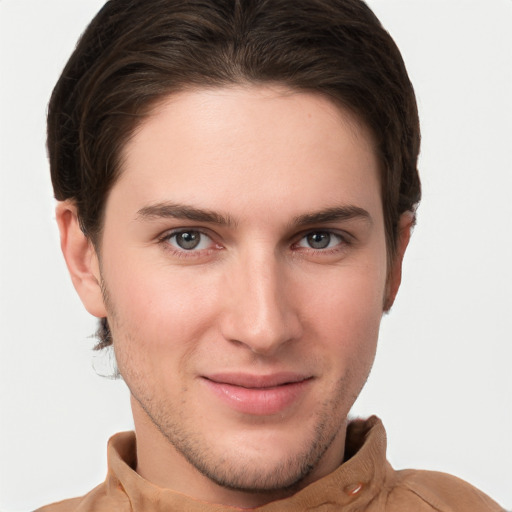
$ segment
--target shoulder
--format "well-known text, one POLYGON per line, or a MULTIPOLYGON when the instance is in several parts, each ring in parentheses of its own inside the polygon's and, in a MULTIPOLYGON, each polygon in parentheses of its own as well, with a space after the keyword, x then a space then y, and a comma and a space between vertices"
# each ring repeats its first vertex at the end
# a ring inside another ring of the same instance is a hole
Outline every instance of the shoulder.
POLYGON ((82 501, 82 498, 76 498, 74 499, 70 499, 59 502, 39 508, 34 512, 66 512, 77 511, 78 507, 82 501))
POLYGON ((34 512, 111 512, 115 510, 117 512, 127 512, 132 510, 131 506, 127 497, 117 486, 113 486, 103 483, 95 488, 83 497, 69 499, 41 507, 34 512))
POLYGON ((474 512, 503 512, 505 510, 488 496, 470 484, 454 476, 444 473, 431 471, 409 470, 396 471, 394 481, 388 495, 388 505, 390 510, 402 510, 399 506, 413 506, 417 507, 423 502, 424 508, 413 510, 434 510, 440 512, 466 512, 470 510, 474 512))
POLYGON ((129 499, 119 479, 119 475, 132 471, 130 468, 134 463, 136 450, 135 445, 135 432, 121 432, 111 437, 107 446, 108 471, 106 480, 82 497, 65 500, 39 508, 34 512, 131 512, 132 510, 129 499))

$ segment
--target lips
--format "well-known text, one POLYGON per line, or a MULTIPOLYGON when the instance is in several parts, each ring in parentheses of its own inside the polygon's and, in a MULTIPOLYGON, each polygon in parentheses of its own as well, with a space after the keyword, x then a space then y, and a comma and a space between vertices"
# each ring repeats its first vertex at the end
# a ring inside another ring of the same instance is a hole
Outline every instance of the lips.
POLYGON ((313 377, 296 373, 284 372, 267 375, 257 375, 240 373, 214 374, 203 377, 203 382, 207 387, 219 400, 232 409, 245 414, 258 415, 270 415, 280 413, 296 404, 306 393, 312 382, 313 377))

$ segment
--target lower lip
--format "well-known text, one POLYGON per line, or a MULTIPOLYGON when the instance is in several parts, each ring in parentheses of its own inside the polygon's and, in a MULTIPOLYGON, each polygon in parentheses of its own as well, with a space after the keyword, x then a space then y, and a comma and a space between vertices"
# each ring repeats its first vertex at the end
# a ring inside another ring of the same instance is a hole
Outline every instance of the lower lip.
POLYGON ((312 379, 308 379, 301 381, 268 388, 247 388, 230 384, 214 382, 208 379, 203 379, 206 384, 213 393, 231 408, 242 413, 256 415, 270 415, 279 413, 290 407, 302 397, 311 383, 312 379))

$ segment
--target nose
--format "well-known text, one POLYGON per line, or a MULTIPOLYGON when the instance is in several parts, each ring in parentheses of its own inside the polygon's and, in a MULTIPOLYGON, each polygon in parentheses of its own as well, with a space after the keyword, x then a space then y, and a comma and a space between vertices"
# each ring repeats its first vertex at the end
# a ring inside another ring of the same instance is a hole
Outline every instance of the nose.
POLYGON ((277 353, 282 346, 301 337, 302 327, 294 287, 289 270, 284 262, 280 262, 273 254, 254 255, 240 259, 230 270, 225 291, 225 304, 221 326, 224 338, 230 341, 242 344, 256 354, 268 356, 277 353))

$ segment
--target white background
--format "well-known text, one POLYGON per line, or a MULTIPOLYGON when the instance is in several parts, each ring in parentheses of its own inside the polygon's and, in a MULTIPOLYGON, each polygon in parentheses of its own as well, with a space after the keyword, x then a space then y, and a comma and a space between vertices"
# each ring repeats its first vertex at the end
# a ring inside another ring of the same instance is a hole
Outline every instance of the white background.
MULTIPOLYGON (((379 350, 373 373, 353 412, 358 415, 379 414, 388 429, 390 462, 397 468, 412 467, 452 472, 484 490, 506 507, 512 507, 512 338, 510 325, 512 282, 512 0, 373 0, 369 2, 400 46, 417 92, 423 131, 423 148, 420 162, 424 193, 417 227, 406 259, 403 286, 392 313, 384 319, 379 350)), ((114 432, 132 427, 125 384, 97 377, 91 366, 94 323, 76 298, 60 255, 45 148, 45 111, 50 92, 79 34, 103 2, 98 0, 0 0, 0 452, 0 511, 15 512, 86 492, 104 479, 106 439, 114 432)))

